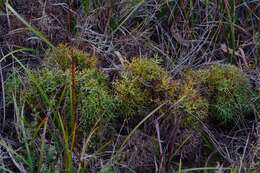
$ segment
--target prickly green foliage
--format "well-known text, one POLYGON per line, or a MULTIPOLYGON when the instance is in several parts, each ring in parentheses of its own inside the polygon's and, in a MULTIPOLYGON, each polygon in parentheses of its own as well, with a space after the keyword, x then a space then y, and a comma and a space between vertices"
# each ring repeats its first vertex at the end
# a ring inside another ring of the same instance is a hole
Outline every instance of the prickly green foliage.
POLYGON ((97 65, 97 61, 96 57, 94 57, 82 51, 72 47, 62 44, 59 44, 56 49, 49 51, 46 56, 47 62, 53 65, 57 65, 61 67, 64 70, 69 69, 71 68, 71 64, 73 61, 76 65, 76 68, 80 70, 84 69, 85 68, 95 68, 97 65))
POLYGON ((145 85, 149 87, 150 86, 152 87, 154 91, 164 91, 169 89, 170 77, 165 69, 164 69, 159 65, 159 61, 155 59, 140 58, 133 59, 131 63, 126 66, 126 74, 135 78, 141 83, 145 86, 145 85))
POLYGON ((84 126, 86 130, 88 126, 89 125, 94 123, 98 120, 105 121, 115 117, 116 115, 115 113, 116 103, 115 99, 109 94, 108 82, 106 76, 102 73, 94 69, 89 69, 91 70, 85 70, 81 72, 80 72, 78 80, 79 88, 80 86, 78 98, 79 102, 81 118, 84 126))
POLYGON ((23 81, 22 77, 20 76, 18 72, 13 72, 5 82, 5 92, 6 102, 8 105, 12 103, 13 103, 13 96, 17 99, 22 99, 24 95, 22 91, 23 85, 22 81, 23 81))
POLYGON ((209 103, 209 111, 211 115, 215 116, 216 119, 226 122, 237 119, 241 115, 243 115, 251 111, 251 107, 250 102, 251 94, 250 83, 248 79, 242 71, 236 67, 232 65, 211 65, 210 67, 196 71, 191 74, 190 78, 198 78, 202 82, 203 82, 205 87, 207 91, 207 95, 209 103))
POLYGON ((13 101, 12 96, 15 91, 16 95, 16 99, 20 99, 21 101, 34 107, 39 104, 42 100, 37 87, 36 88, 35 82, 36 82, 46 95, 50 96, 50 100, 53 105, 55 105, 57 101, 56 95, 57 96, 58 95, 66 80, 66 76, 64 72, 58 69, 50 70, 46 68, 42 68, 42 69, 36 71, 32 70, 29 71, 27 75, 22 77, 17 74, 18 73, 13 73, 10 77, 6 82, 5 85, 7 89, 6 95, 7 97, 8 103, 13 103, 13 101), (33 77, 37 79, 37 81, 33 81, 33 77))
MULTIPOLYGON (((55 164, 56 159, 58 154, 57 149, 54 145, 50 144, 45 144, 44 147, 44 152, 43 150, 45 158, 41 166, 41 171, 39 172, 53 172, 51 171, 55 172, 55 169, 54 171, 56 165, 55 164)), ((57 166, 56 169, 58 169, 57 166)), ((35 151, 36 153, 36 150, 35 151)))
MULTIPOLYGON (((11 77, 6 82, 7 93, 8 99, 12 102, 12 92, 14 86, 18 86, 17 92, 19 92, 22 97, 21 99, 28 105, 36 111, 34 112, 41 112, 45 108, 45 104, 42 99, 38 87, 40 87, 47 96, 52 106, 56 108, 61 102, 65 106, 60 105, 66 110, 65 114, 69 116, 70 106, 70 82, 67 75, 64 71, 57 69, 53 69, 43 68, 36 71, 31 71, 23 80, 23 84, 17 76, 11 77), (37 87, 33 78, 37 79, 37 87), (63 95, 61 99, 62 93, 63 95)), ((105 121, 116 116, 115 112, 115 108, 117 103, 113 97, 109 93, 108 81, 105 75, 95 69, 86 69, 81 71, 76 74, 78 88, 77 93, 77 100, 83 125, 82 128, 87 129, 88 125, 93 125, 99 118, 101 121, 105 121)))
POLYGON ((161 94, 167 91, 170 87, 170 77, 164 69, 160 67, 158 62, 153 59, 139 58, 138 60, 137 58, 132 60, 132 62, 126 65, 124 70, 121 75, 120 79, 114 83, 115 92, 116 96, 124 109, 123 109, 125 117, 130 117, 143 111, 146 104, 150 106, 156 104, 162 100, 165 94, 161 94))
POLYGON ((113 166, 108 164, 109 165, 104 165, 101 169, 101 170, 97 172, 99 173, 115 173, 114 168, 113 170, 113 166))
POLYGON ((51 70, 47 68, 43 68, 37 71, 31 71, 28 75, 28 79, 27 77, 28 82, 28 86, 27 86, 23 89, 27 96, 27 102, 31 104, 33 106, 41 101, 42 97, 40 94, 39 88, 36 86, 35 82, 37 82, 37 84, 49 98, 51 105, 55 106, 56 105, 58 104, 58 101, 64 86, 66 85, 66 82, 68 82, 66 74, 61 70, 57 69, 53 69, 51 70), (37 79, 37 81, 33 81, 33 77, 37 79))
POLYGON ((250 110, 250 98, 251 94, 250 89, 250 83, 248 79, 237 67, 230 65, 214 65, 209 70, 210 75, 206 82, 207 85, 210 90, 213 90, 213 95, 216 94, 216 95, 212 100, 213 105, 211 109, 212 112, 216 113, 218 119, 226 121, 234 119, 242 113, 248 113, 250 110))
POLYGON ((142 90, 137 79, 131 79, 125 75, 122 75, 122 78, 119 80, 115 82, 114 87, 116 95, 117 99, 118 97, 119 104, 121 108, 120 110, 120 114, 122 114, 126 116, 126 117, 130 117, 135 114, 141 113, 143 110, 146 103, 146 99, 148 98, 148 93, 142 90))
POLYGON ((208 113, 208 101, 204 98, 202 96, 199 91, 197 87, 197 83, 192 80, 185 79, 184 78, 182 82, 179 86, 179 92, 178 90, 180 102, 179 110, 183 117, 182 125, 185 127, 191 127, 195 129, 198 128, 199 122, 204 120, 207 119, 208 113))
POLYGON ((85 15, 88 15, 89 14, 90 6, 90 0, 82 0, 81 4, 82 2, 82 5, 83 11, 85 15))

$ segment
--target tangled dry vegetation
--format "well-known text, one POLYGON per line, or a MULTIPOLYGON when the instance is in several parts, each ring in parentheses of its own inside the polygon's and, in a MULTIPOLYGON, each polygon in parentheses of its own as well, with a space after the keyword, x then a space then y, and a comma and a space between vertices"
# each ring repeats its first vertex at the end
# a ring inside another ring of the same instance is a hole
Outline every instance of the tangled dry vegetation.
POLYGON ((260 172, 260 128, 259 123, 260 95, 260 1, 207 1, 120 0, 0 0, 0 77, 1 81, 0 118, 0 172, 78 172, 92 172, 107 173, 136 172, 140 173, 153 172, 163 173, 178 172, 260 172))

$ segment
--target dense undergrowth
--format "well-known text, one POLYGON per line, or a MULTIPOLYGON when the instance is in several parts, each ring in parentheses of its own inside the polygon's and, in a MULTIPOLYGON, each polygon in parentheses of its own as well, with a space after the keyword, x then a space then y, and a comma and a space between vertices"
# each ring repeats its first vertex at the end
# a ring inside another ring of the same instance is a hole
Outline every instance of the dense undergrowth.
POLYGON ((221 2, 209 1, 178 1, 136 0, 132 1, 118 0, 90 0, 74 1, 50 0, 34 2, 28 0, 0 1, 1 14, 0 19, 0 70, 1 87, 0 148, 0 172, 80 172, 116 173, 120 172, 156 172, 161 173, 180 172, 260 172, 259 143, 260 136, 259 118, 260 107, 259 38, 259 1, 225 1, 221 2), (25 31, 17 29, 24 26, 20 22, 27 27, 25 31), (36 25, 37 29, 31 26, 36 25))
MULTIPOLYGON (((257 107, 253 102, 254 97, 249 80, 243 72, 233 65, 216 64, 210 65, 198 70, 188 70, 181 78, 176 80, 172 79, 167 71, 161 67, 159 59, 141 57, 132 59, 131 62, 124 62, 122 71, 117 79, 111 84, 109 84, 108 78, 96 65, 97 60, 92 56, 88 56, 79 50, 63 45, 59 45, 55 50, 51 51, 46 54, 47 64, 43 63, 39 69, 28 69, 20 70, 15 70, 5 82, 7 105, 16 105, 16 109, 25 108, 23 114, 27 115, 23 121, 30 123, 30 126, 24 126, 25 130, 33 131, 35 127, 31 124, 38 126, 42 118, 53 117, 54 124, 58 129, 67 133, 67 145, 71 146, 76 145, 68 141, 71 137, 73 141, 76 136, 80 136, 86 134, 97 122, 105 126, 110 123, 113 126, 120 126, 119 122, 123 119, 127 120, 134 127, 138 121, 142 120, 148 113, 159 107, 158 111, 165 114, 170 121, 168 123, 174 125, 173 119, 180 119, 180 128, 186 130, 190 130, 197 134, 201 133, 200 125, 209 122, 229 124, 242 123, 247 116, 254 113, 252 109, 257 107), (167 106, 160 107, 162 104, 167 106)), ((67 167, 68 171, 73 171, 73 162, 67 167)), ((45 166, 49 168, 49 164, 37 168, 41 170, 45 166)), ((35 165, 31 165, 31 169, 36 169, 35 165)), ((100 142, 97 135, 96 143, 100 142)), ((64 158, 73 157, 71 155, 64 158)), ((119 159, 115 156, 115 160, 119 159)), ((71 152, 72 149, 66 152, 71 152)))

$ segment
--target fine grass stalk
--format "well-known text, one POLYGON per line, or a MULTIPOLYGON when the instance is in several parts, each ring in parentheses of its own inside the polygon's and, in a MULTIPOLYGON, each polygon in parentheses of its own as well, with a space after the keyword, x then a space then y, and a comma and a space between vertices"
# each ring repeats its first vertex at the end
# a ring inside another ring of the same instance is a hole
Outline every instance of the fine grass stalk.
POLYGON ((231 55, 231 63, 234 63, 235 61, 235 51, 236 45, 235 28, 236 17, 236 13, 235 8, 236 10, 235 4, 235 0, 229 0, 231 1, 226 1, 225 4, 225 8, 227 13, 229 29, 228 38, 228 48, 229 46, 232 50, 231 55))
POLYGON ((155 113, 163 107, 166 103, 164 103, 160 105, 156 108, 144 118, 143 117, 142 121, 139 122, 138 125, 136 125, 134 129, 130 132, 122 143, 118 151, 120 153, 123 149, 125 145, 133 135, 137 129, 155 113))
POLYGON ((65 146, 65 158, 64 158, 66 170, 67 173, 73 173, 72 155, 72 153, 69 146, 69 137, 68 133, 65 128, 64 125, 63 121, 59 112, 57 114, 59 122, 60 127, 61 127, 63 138, 63 139, 65 146))
POLYGON ((80 162, 78 166, 77 173, 80 173, 81 172, 83 160, 82 161, 83 156, 85 153, 87 149, 87 147, 92 137, 98 129, 99 128, 98 125, 100 121, 101 120, 98 120, 93 127, 85 141, 84 141, 80 157, 80 162))

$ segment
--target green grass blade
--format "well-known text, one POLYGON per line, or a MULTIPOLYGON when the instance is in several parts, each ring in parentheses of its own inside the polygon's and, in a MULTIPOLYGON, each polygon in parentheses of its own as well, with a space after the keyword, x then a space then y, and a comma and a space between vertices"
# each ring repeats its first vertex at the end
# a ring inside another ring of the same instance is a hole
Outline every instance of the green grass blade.
POLYGON ((11 52, 10 52, 2 57, 0 60, 0 63, 6 59, 8 57, 15 54, 15 53, 20 52, 29 51, 34 52, 34 50, 29 48, 20 48, 22 49, 17 49, 11 52))
POLYGON ((16 58, 16 57, 12 55, 13 57, 16 61, 25 71, 28 76, 30 81, 36 86, 36 88, 40 94, 42 99, 43 99, 44 102, 47 106, 49 108, 52 110, 53 107, 49 99, 47 94, 45 93, 44 92, 42 88, 41 88, 37 79, 34 75, 35 74, 33 74, 23 65, 21 61, 16 58))
POLYGON ((19 154, 13 149, 9 146, 8 146, 4 140, 0 140, 0 146, 2 146, 6 151, 15 156, 18 160, 22 162, 28 166, 30 165, 26 159, 21 155, 19 154))
POLYGON ((72 152, 69 147, 69 138, 65 128, 60 114, 58 112, 57 114, 59 123, 62 131, 64 143, 65 143, 65 151, 66 157, 65 159, 66 169, 68 173, 72 173, 73 171, 72 155, 72 152))

